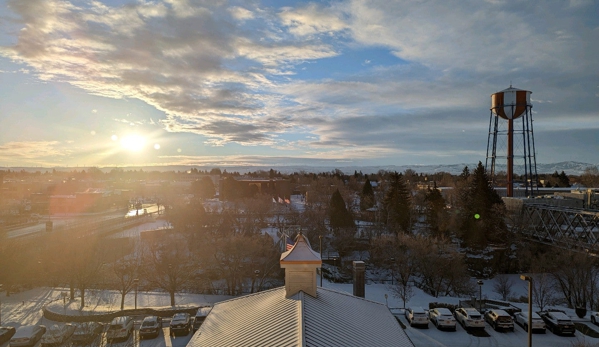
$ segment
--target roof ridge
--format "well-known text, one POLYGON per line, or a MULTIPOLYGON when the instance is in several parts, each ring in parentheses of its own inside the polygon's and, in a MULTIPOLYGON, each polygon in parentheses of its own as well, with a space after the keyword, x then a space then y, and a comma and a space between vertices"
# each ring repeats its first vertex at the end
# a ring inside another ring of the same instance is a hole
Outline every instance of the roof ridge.
POLYGON ((304 306, 305 298, 304 298, 306 294, 303 290, 301 290, 297 293, 298 295, 298 305, 300 305, 298 312, 299 317, 299 328, 300 346, 305 347, 306 345, 306 338, 305 334, 306 328, 305 330, 304 313, 305 308, 304 306))
POLYGON ((248 297, 259 295, 261 295, 269 292, 283 289, 284 291, 285 287, 283 286, 279 287, 277 287, 262 291, 248 294, 245 294, 235 297, 225 300, 216 303, 212 306, 220 305, 218 304, 230 302, 248 297))
POLYGON ((317 287, 317 291, 319 290, 323 290, 333 292, 338 294, 342 294, 350 297, 377 304, 384 306, 386 306, 386 304, 368 299, 356 296, 350 293, 333 289, 321 287, 317 287))

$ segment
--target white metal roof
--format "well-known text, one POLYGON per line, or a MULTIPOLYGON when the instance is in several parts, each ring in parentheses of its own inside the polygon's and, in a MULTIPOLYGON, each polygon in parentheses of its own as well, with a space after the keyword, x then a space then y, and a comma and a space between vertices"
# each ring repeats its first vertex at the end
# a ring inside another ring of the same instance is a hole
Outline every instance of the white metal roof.
POLYGON ((395 346, 401 347, 413 345, 395 318, 384 304, 374 302, 345 293, 319 287, 315 298, 300 292, 286 299, 285 286, 270 290, 217 303, 186 347, 217 346, 395 346))
POLYGON ((285 252, 281 254, 280 258, 280 262, 321 262, 320 254, 311 249, 311 248, 303 234, 299 234, 296 241, 294 245, 290 250, 285 252))

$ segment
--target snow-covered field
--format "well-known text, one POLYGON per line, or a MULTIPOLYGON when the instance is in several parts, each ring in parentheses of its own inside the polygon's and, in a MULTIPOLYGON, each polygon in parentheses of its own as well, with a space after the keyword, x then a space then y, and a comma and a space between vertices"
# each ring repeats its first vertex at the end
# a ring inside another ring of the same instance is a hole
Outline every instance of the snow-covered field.
MULTIPOLYGON (((387 284, 371 284, 366 286, 366 299, 384 303, 386 294, 389 307, 399 314, 401 319, 407 327, 406 332, 416 346, 526 346, 527 333, 517 325, 514 332, 496 332, 488 325, 485 330, 490 337, 479 337, 469 334, 459 325, 456 332, 438 330, 430 323, 429 329, 411 328, 401 314, 403 304, 400 299, 394 297, 387 284)), ((38 288, 14 294, 9 297, 1 296, 2 325, 17 326, 31 324, 42 324, 49 326, 56 323, 42 317, 42 306, 49 305, 55 311, 78 315, 78 300, 63 307, 61 293, 66 292, 64 288, 38 288)), ((120 309, 120 295, 114 291, 92 291, 87 294, 87 305, 85 310, 102 311, 111 311, 120 309)), ((551 333, 533 335, 533 346, 569 346, 578 341, 584 341, 592 345, 599 344, 599 339, 591 338, 577 331, 574 337, 557 336, 551 333)), ((155 339, 138 341, 133 339, 135 346, 152 347, 184 347, 192 336, 168 337, 168 323, 164 323, 165 333, 155 339)), ((225 296, 193 294, 181 294, 176 297, 177 306, 196 306, 207 305, 230 298, 225 296)), ((168 294, 156 292, 138 292, 138 307, 170 307, 168 294)), ((435 298, 415 288, 415 294, 407 305, 428 308, 428 303, 432 301, 457 304, 460 298, 448 297, 435 298)), ((324 287, 352 293, 352 284, 341 284, 324 281, 324 287)), ((482 289, 483 297, 498 299, 498 295, 492 292, 493 280, 485 281, 482 289)), ((134 293, 126 296, 125 308, 134 308, 134 293)), ((526 295, 526 285, 513 285, 517 295, 526 295)), ((566 310, 573 319, 578 320, 572 310, 566 310)), ((525 309, 525 304, 514 304, 525 309)), ((587 316, 581 321, 590 322, 587 316)))

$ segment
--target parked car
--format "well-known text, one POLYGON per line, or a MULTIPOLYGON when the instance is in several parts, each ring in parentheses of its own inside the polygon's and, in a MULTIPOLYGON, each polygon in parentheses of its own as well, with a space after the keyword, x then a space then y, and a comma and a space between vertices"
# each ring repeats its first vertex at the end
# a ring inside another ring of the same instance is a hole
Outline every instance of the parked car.
POLYGON ((75 327, 74 325, 68 323, 63 325, 52 325, 43 335, 41 339, 41 343, 42 347, 53 346, 59 345, 63 343, 70 338, 74 331, 75 327))
POLYGON ((192 328, 190 314, 188 313, 176 313, 173 317, 170 324, 169 331, 170 335, 175 335, 182 332, 186 335, 190 332, 192 328))
POLYGON ((568 334, 575 335, 575 326, 569 316, 562 312, 552 311, 546 311, 539 314, 543 320, 546 324, 547 328, 555 334, 561 335, 562 334, 568 334))
MULTIPOLYGON (((533 312, 532 315, 532 332, 539 332, 546 333, 546 325, 543 320, 538 314, 533 312)), ((524 331, 528 331, 528 312, 519 312, 514 315, 516 323, 523 327, 524 331)))
POLYGON ((71 340, 74 345, 86 345, 90 344, 98 338, 103 333, 105 326, 104 324, 96 322, 84 322, 86 323, 81 323, 76 326, 72 336, 71 340))
POLYGON ((429 319, 426 313, 422 307, 414 307, 412 308, 407 308, 405 311, 405 315, 411 327, 412 326, 418 325, 422 326, 426 326, 428 328, 429 319))
POLYGON ((429 318, 432 323, 439 329, 447 328, 452 330, 456 332, 456 321, 450 310, 446 308, 434 308, 431 310, 429 310, 429 318))
POLYGON ((208 315, 212 309, 211 305, 208 307, 200 307, 197 312, 194 319, 193 324, 193 332, 197 331, 208 315))
POLYGON ((131 335, 133 331, 133 321, 132 317, 128 316, 121 316, 119 317, 115 317, 111 322, 106 333, 106 340, 111 341, 121 339, 127 340, 131 335))
POLYGON ((162 328, 162 321, 161 317, 155 316, 149 316, 144 318, 142 322, 139 330, 139 334, 140 338, 144 338, 148 336, 153 337, 158 337, 162 328))
POLYGON ((13 335, 15 334, 16 330, 14 327, 0 327, 0 344, 2 344, 10 340, 13 335))
POLYGON ((485 323, 479 311, 473 308, 457 308, 454 313, 456 320, 465 328, 485 328, 485 323))
POLYGON ((514 324, 513 319, 506 311, 499 309, 492 309, 484 313, 484 317, 488 324, 492 326, 496 331, 500 329, 508 329, 514 332, 514 324))
POLYGON ((17 329, 15 333, 10 340, 10 347, 34 346, 42 337, 46 330, 44 326, 38 325, 29 325, 25 326, 22 326, 17 329))
POLYGON ((597 325, 598 323, 599 325, 599 312, 594 312, 592 313, 590 318, 592 323, 597 325))

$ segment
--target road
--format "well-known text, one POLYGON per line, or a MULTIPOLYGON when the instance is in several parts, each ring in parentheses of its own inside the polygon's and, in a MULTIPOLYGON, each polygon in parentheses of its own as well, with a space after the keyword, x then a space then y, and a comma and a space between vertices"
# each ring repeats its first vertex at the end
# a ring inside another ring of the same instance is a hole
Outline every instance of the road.
MULTIPOLYGON (((6 233, 8 238, 15 238, 29 236, 33 236, 38 233, 42 233, 46 231, 46 221, 52 221, 53 225, 53 229, 57 230, 64 228, 76 227, 78 225, 84 225, 90 222, 99 222, 114 219, 118 219, 144 214, 144 208, 146 214, 154 214, 158 212, 158 206, 155 204, 146 204, 138 211, 134 209, 130 210, 125 214, 121 211, 112 211, 99 214, 77 215, 59 215, 40 218, 38 223, 24 227, 11 230, 6 233)), ((159 210, 162 211, 163 207, 159 210)))

